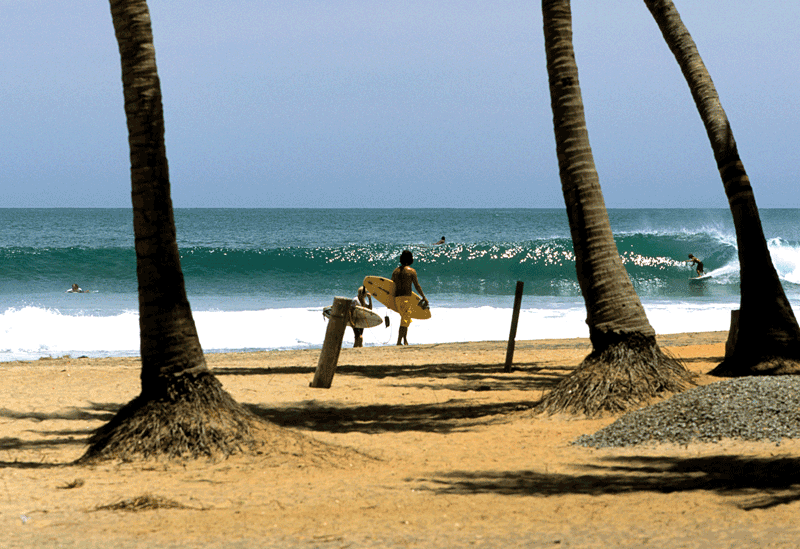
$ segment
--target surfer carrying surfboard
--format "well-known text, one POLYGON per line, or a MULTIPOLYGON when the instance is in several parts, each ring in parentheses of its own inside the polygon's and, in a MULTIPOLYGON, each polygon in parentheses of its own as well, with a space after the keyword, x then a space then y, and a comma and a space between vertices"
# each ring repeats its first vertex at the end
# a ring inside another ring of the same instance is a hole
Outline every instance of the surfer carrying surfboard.
POLYGON ((692 254, 688 254, 689 259, 685 261, 696 265, 696 271, 698 276, 702 276, 704 273, 704 267, 703 262, 698 259, 692 254))
POLYGON ((393 271, 391 278, 395 285, 395 302, 397 310, 401 317, 401 325, 399 329, 398 336, 397 345, 408 345, 407 335, 408 327, 412 320, 410 314, 411 307, 417 305, 415 296, 413 296, 412 285, 415 287, 422 299, 419 303, 423 308, 428 309, 428 304, 427 299, 418 281, 416 270, 410 267, 414 260, 412 252, 408 250, 404 250, 400 256, 400 266, 393 271))
MULTIPOLYGON (((372 308, 372 299, 371 294, 367 291, 363 285, 358 288, 357 297, 352 300, 352 307, 358 307, 358 306, 367 308, 371 310, 372 308)), ((357 328, 351 324, 354 334, 354 348, 359 347, 363 347, 363 336, 364 328, 357 328)))

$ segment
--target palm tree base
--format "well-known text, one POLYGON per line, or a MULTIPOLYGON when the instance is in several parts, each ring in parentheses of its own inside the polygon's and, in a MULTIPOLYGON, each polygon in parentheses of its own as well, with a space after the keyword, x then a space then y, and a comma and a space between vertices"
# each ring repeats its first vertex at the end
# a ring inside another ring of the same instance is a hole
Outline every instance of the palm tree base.
POLYGON ((214 375, 207 371, 196 375, 174 376, 159 395, 140 395, 126 405, 106 424, 101 427, 90 437, 88 450, 78 461, 82 463, 105 460, 130 460, 154 457, 172 458, 223 457, 257 447, 254 431, 265 422, 238 403, 225 391, 214 375))
POLYGON ((693 383, 694 374, 687 370, 679 360, 668 355, 659 348, 654 337, 633 334, 622 338, 618 336, 600 351, 596 342, 594 351, 586 357, 576 370, 560 382, 537 406, 537 411, 550 414, 567 413, 593 417, 607 413, 622 413, 647 403, 656 397, 665 393, 680 392, 693 383))

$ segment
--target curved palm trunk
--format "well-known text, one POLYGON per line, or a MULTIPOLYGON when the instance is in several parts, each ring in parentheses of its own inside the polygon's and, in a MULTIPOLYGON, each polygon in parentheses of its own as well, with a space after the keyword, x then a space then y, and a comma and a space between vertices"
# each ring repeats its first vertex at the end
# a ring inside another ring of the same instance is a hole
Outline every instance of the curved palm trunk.
POLYGON ((706 129, 728 199, 736 230, 741 278, 741 300, 738 329, 733 351, 712 373, 719 375, 743 375, 800 373, 800 329, 772 262, 763 231, 753 191, 739 154, 730 125, 710 76, 690 35, 671 0, 645 0, 684 75, 706 129))
POLYGON ((623 265, 612 234, 590 146, 572 42, 570 0, 544 0, 542 4, 547 62, 559 169, 575 253, 578 280, 584 297, 593 350, 576 372, 567 378, 545 397, 541 406, 549 412, 568 411, 594 414, 604 411, 620 411, 647 400, 661 391, 682 390, 690 376, 680 363, 663 354, 656 343, 655 334, 623 265))
POLYGON ((164 454, 171 456, 196 456, 231 452, 250 439, 250 424, 255 418, 228 395, 207 368, 187 297, 179 257, 171 198, 164 138, 164 123, 159 79, 157 73, 150 18, 146 0, 109 0, 121 57, 123 86, 130 148, 133 212, 139 299, 141 354, 141 394, 126 406, 107 424, 97 430, 83 459, 118 458, 164 454))
POLYGON ((185 289, 176 237, 164 136, 164 124, 161 95, 146 0, 137 2, 112 0, 111 5, 120 49, 131 162, 132 198, 139 302, 142 367, 141 377, 143 394, 158 390, 160 378, 207 370, 185 289))

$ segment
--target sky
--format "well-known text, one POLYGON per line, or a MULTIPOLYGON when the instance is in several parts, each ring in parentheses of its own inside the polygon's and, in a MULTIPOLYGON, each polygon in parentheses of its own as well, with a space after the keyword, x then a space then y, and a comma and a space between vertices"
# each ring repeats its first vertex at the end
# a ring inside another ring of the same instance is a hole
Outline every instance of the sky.
MULTIPOLYGON (((546 71, 540 2, 513 0, 405 0, 239 0, 232 2, 149 0, 157 60, 162 89, 173 203, 177 207, 351 207, 368 208, 486 207, 563 208, 546 71)), ((107 1, 0 0, 0 207, 130 207, 129 160, 118 51, 107 1)), ((643 0, 573 1, 574 41, 591 144, 607 208, 728 208, 706 133, 681 74, 643 0)), ((760 207, 800 207, 800 63, 796 62, 800 45, 800 2, 736 0, 674 0, 715 83, 760 207)))

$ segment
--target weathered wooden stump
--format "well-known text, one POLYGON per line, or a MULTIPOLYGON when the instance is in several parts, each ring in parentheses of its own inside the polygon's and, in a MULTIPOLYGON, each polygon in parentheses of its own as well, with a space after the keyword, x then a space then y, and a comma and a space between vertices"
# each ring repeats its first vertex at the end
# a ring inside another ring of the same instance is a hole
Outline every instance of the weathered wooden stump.
POLYGON ((330 388, 337 366, 344 333, 347 325, 346 320, 351 303, 350 299, 342 297, 335 297, 322 349, 313 381, 309 385, 314 388, 330 388))

